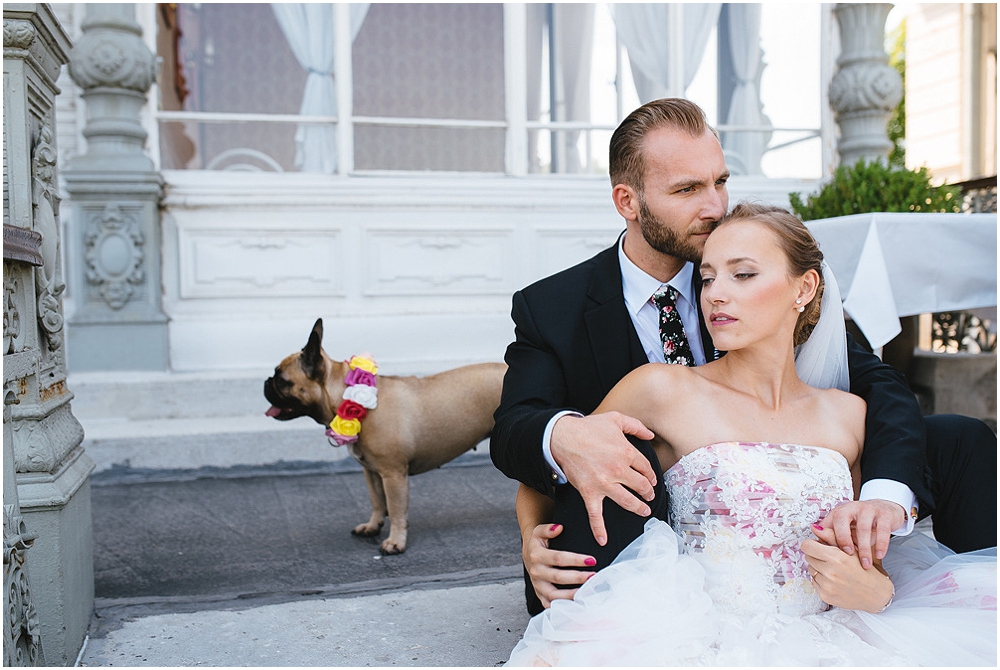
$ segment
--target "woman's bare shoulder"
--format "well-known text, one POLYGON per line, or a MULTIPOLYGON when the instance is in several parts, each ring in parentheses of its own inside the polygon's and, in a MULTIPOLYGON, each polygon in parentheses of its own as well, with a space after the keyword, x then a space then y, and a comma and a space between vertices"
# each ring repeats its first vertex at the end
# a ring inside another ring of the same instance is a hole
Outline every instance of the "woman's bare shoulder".
POLYGON ((841 412, 864 415, 867 410, 867 405, 863 398, 854 394, 836 389, 824 389, 819 391, 822 401, 831 405, 831 408, 841 412))

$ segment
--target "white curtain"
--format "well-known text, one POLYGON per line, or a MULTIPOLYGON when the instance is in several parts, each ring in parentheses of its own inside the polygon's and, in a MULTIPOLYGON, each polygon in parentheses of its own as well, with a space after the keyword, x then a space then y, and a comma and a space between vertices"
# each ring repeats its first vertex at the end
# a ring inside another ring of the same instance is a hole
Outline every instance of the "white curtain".
MULTIPOLYGON (((590 81, 595 9, 593 4, 551 3, 555 32, 556 72, 557 86, 550 86, 550 99, 554 94, 552 119, 556 121, 590 121, 590 81)), ((528 64, 527 117, 532 120, 539 120, 541 113, 542 49, 543 41, 548 41, 549 3, 529 3, 527 7, 527 60, 528 64)), ((585 167, 578 148, 579 131, 560 131, 557 136, 559 140, 555 149, 558 157, 553 157, 553 165, 561 172, 578 172, 585 167)), ((529 153, 534 166, 538 167, 538 131, 532 131, 529 137, 529 153)))
MULTIPOLYGON (((762 59, 763 54, 760 43, 761 4, 728 4, 729 50, 732 56, 730 66, 736 81, 725 120, 725 124, 742 126, 771 125, 769 118, 763 113, 759 90, 760 77, 764 66, 762 59)), ((727 159, 727 163, 734 174, 761 175, 761 158, 771 138, 771 132, 724 132, 721 138, 727 159)))
POLYGON ((700 65, 707 42, 718 19, 721 3, 683 3, 683 80, 681 90, 671 89, 669 40, 672 33, 669 4, 613 4, 613 13, 619 38, 627 50, 638 95, 642 103, 670 95, 681 96, 693 79, 700 65))
MULTIPOLYGON (((334 14, 332 5, 327 3, 271 3, 274 14, 297 60, 308 73, 300 110, 302 115, 320 115, 337 116, 336 88, 334 78, 334 14)), ((299 125, 295 136, 296 148, 295 167, 304 172, 334 173, 336 169, 336 129, 333 124, 312 124, 304 123, 299 125)), ((370 3, 352 3, 350 7, 351 25, 350 35, 353 41, 361 27, 370 3)))

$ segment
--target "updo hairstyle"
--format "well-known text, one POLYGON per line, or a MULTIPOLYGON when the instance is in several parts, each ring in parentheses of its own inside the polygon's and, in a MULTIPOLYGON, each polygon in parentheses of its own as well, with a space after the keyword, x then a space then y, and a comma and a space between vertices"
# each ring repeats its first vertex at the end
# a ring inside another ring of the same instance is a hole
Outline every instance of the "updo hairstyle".
POLYGON ((790 276, 799 277, 811 269, 819 274, 819 283, 813 299, 805 306, 805 310, 799 314, 794 333, 794 345, 798 346, 806 341, 819 320, 824 284, 822 265, 823 255, 815 239, 805 225, 793 214, 781 207, 759 203, 743 201, 735 206, 719 223, 717 228, 734 221, 743 220, 752 220, 765 226, 774 234, 788 261, 790 276))

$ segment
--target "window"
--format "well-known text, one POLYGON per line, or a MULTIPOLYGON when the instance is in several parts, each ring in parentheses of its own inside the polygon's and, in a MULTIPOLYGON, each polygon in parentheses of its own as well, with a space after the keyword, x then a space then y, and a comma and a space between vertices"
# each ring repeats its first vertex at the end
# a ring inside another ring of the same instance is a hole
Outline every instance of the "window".
POLYGON ((300 171, 344 174, 393 171, 607 174, 607 141, 622 117, 649 96, 686 95, 700 104, 721 132, 733 172, 786 177, 821 177, 819 48, 820 6, 771 5, 656 5, 553 3, 316 4, 312 3, 239 4, 183 3, 157 5, 158 47, 162 65, 158 118, 163 169, 300 171), (675 45, 665 59, 663 43, 675 45))

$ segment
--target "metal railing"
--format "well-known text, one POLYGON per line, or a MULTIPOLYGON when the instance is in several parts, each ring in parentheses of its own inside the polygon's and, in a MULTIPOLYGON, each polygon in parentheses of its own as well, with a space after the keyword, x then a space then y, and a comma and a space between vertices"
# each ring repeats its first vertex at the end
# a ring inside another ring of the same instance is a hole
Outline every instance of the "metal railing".
MULTIPOLYGON (((996 324, 975 314, 964 312, 947 312, 934 314, 932 321, 932 351, 954 353, 963 352, 974 353, 995 352, 997 343, 996 324)), ((997 175, 952 184, 961 188, 963 200, 962 211, 966 213, 997 213, 997 175)))

